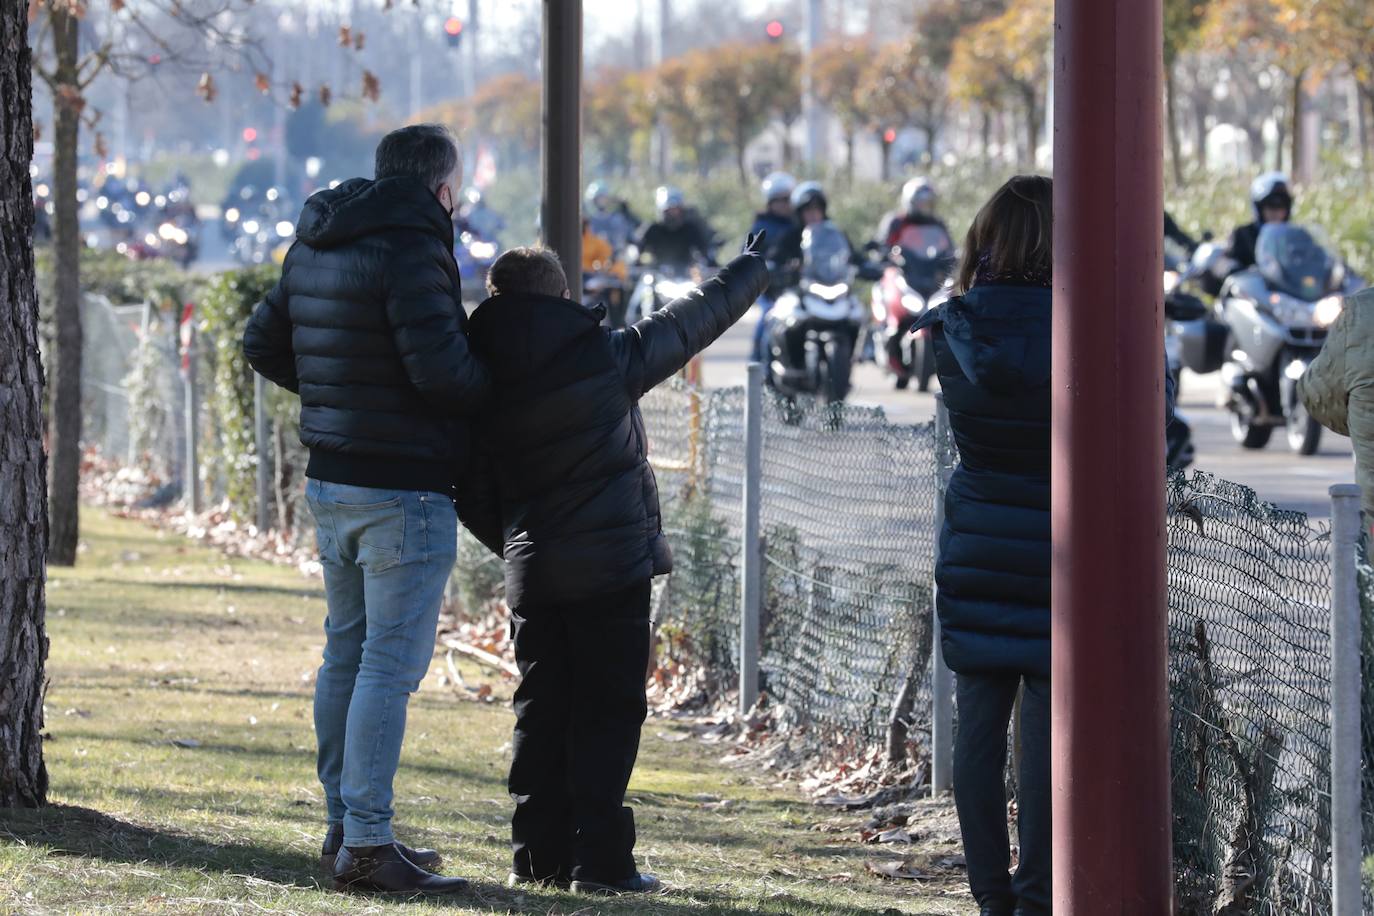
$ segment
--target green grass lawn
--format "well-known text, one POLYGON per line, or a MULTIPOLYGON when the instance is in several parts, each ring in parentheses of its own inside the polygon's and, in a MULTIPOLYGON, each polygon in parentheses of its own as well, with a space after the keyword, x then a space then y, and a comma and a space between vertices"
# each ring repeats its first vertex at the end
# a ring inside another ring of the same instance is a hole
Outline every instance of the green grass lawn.
MULTIPOLYGON (((682 738, 671 723, 651 719, 630 796, 638 815, 640 861, 672 886, 662 897, 606 902, 551 891, 506 891, 508 797, 504 788, 510 726, 509 685, 497 684, 496 703, 477 703, 440 684, 441 658, 414 699, 396 798, 400 839, 440 849, 453 872, 473 879, 473 893, 441 904, 342 895, 323 888, 315 866, 325 811, 314 775, 310 699, 322 638, 321 584, 289 569, 227 557, 169 534, 87 510, 83 550, 76 570, 53 570, 48 590, 49 677, 46 750, 53 804, 39 811, 0 811, 0 913, 410 913, 433 912, 715 914, 962 914, 976 911, 958 874, 926 882, 884 880, 867 872, 867 861, 952 853, 947 805, 931 803, 929 831, 915 823, 916 846, 866 846, 858 840, 859 813, 828 832, 814 827, 835 819, 761 773, 719 764, 720 749, 682 738)), ((466 664, 462 671, 470 686, 492 676, 466 664)))

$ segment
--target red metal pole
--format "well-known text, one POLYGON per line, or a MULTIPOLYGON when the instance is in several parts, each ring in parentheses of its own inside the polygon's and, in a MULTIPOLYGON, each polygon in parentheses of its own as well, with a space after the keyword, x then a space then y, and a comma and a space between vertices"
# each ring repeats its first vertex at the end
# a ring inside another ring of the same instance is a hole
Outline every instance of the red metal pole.
POLYGON ((1055 85, 1055 253, 1052 651, 1055 915, 1060 916, 1161 916, 1172 912, 1165 579, 1162 304, 1162 0, 1056 0, 1055 85))

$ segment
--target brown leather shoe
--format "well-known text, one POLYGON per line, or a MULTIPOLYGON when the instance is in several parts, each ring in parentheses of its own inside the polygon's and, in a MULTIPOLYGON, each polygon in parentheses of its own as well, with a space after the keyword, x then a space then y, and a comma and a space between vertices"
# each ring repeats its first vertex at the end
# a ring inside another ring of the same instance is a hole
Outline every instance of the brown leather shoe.
MULTIPOLYGON (((337 854, 343 845, 344 831, 341 822, 330 825, 323 843, 321 855, 321 867, 325 874, 332 875, 337 854)), ((402 854, 414 864, 423 869, 433 871, 442 865, 442 858, 437 851, 430 849, 412 849, 402 844, 395 844, 402 854)))
POLYGON ((417 866, 404 856, 395 844, 384 846, 358 848, 342 847, 337 855, 333 874, 335 889, 348 892, 399 894, 420 896, 443 895, 465 892, 469 886, 467 879, 435 875, 417 866))

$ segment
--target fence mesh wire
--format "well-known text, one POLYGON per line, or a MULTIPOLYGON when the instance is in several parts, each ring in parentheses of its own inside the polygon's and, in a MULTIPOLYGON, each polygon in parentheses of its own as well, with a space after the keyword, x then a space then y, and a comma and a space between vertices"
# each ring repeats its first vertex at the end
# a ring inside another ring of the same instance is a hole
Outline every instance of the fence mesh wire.
MULTIPOLYGON (((1180 914, 1314 914, 1330 912, 1330 526, 1262 503, 1252 491, 1202 473, 1171 479, 1168 495, 1168 576, 1174 852, 1180 914)), ((952 446, 936 440, 934 425, 895 426, 878 411, 859 408, 799 409, 768 398, 763 425, 764 606, 761 669, 765 691, 784 705, 806 748, 819 755, 870 750, 885 738, 894 719, 904 721, 920 753, 928 749, 936 465, 952 446)), ((677 569, 662 590, 658 618, 678 649, 705 665, 716 690, 728 690, 737 678, 740 542, 745 393, 740 389, 703 393, 676 386, 652 393, 643 403, 653 459, 661 483, 677 569)), ((1364 747, 1366 798, 1374 798, 1374 573, 1363 567, 1361 586, 1365 614, 1364 747)), ((1374 851, 1374 812, 1365 806, 1365 848, 1374 851)))

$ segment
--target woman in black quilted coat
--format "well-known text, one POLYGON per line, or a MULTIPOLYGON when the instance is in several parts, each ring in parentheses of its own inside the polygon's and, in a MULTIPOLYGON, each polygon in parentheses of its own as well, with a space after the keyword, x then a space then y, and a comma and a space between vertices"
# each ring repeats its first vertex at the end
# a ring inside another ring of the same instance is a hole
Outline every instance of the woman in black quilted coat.
POLYGON ((1051 190, 1050 178, 1018 175, 997 191, 977 216, 967 238, 955 296, 916 324, 932 329, 938 372, 961 460, 948 486, 937 579, 943 655, 957 678, 958 727, 954 763, 954 787, 971 888, 984 916, 1032 916, 1051 913, 1050 660, 1051 190), (1018 690, 1024 688, 1021 719, 1022 756, 1018 784, 1020 861, 1014 878, 1011 874, 1004 782, 1008 728, 1018 690))

